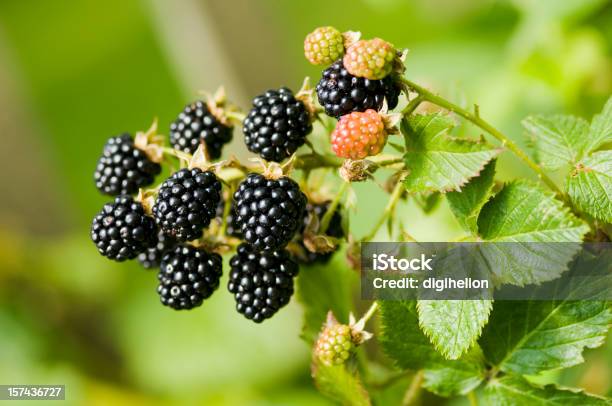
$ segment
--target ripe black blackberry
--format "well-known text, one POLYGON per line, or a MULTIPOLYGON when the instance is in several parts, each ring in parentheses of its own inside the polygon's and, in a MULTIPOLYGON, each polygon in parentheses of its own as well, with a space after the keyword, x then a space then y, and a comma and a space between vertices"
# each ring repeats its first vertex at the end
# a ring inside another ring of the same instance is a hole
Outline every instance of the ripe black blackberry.
POLYGON ((117 261, 122 261, 135 258, 139 254, 155 244, 157 232, 154 220, 146 215, 143 206, 128 195, 120 195, 115 198, 114 202, 105 204, 100 212, 94 217, 91 228, 91 239, 96 245, 101 255, 117 261))
POLYGON ((222 123, 210 112, 205 102, 201 101, 196 101, 186 106, 174 122, 170 125, 170 141, 174 148, 189 153, 193 154, 202 141, 205 143, 208 154, 211 159, 218 159, 221 155, 223 146, 231 141, 232 137, 233 128, 222 123))
POLYGON ((110 138, 106 143, 104 147, 102 156, 99 158, 94 175, 96 186, 102 193, 114 196, 122 194, 133 194, 137 192, 139 188, 153 183, 155 176, 161 172, 161 167, 158 163, 152 162, 144 152, 134 146, 134 141, 130 134, 124 134, 110 138))
POLYGON ((277 250, 259 251, 244 243, 237 248, 237 252, 230 260, 231 270, 228 285, 229 292, 233 293, 235 298, 237 311, 257 323, 273 316, 277 311, 288 303, 294 291, 293 286, 293 279, 299 271, 298 265, 291 259, 289 253, 284 249, 277 250))
MULTIPOLYGON (((226 220, 226 224, 225 235, 234 237, 242 239, 242 235, 240 231, 240 227, 236 223, 236 217, 234 213, 235 211, 235 205, 234 200, 232 200, 230 210, 226 220)), ((219 220, 219 223, 223 221, 225 206, 225 202, 222 198, 217 208, 216 216, 219 220)))
POLYGON ((391 74, 382 80, 371 80, 351 75, 345 68, 341 58, 322 72, 322 77, 316 87, 317 96, 327 115, 337 118, 355 111, 363 112, 369 109, 380 110, 386 97, 388 109, 396 108, 401 89, 391 74))
POLYGON ((243 123, 243 131, 245 135, 245 144, 250 151, 259 154, 264 160, 279 162, 293 154, 305 141, 306 137, 312 130, 309 113, 303 102, 295 98, 291 90, 283 87, 278 90, 270 90, 254 98, 252 108, 243 123))
MULTIPOLYGON (((329 261, 333 255, 335 251, 331 252, 323 253, 312 252, 305 247, 303 239, 304 238, 303 234, 310 220, 310 216, 316 216, 320 224, 331 202, 332 201, 325 201, 327 202, 317 203, 309 202, 307 206, 300 238, 298 242, 301 246, 304 255, 295 256, 297 261, 306 264, 321 263, 325 263, 329 261)), ((342 225, 342 219, 341 208, 337 207, 333 214, 328 226, 324 234, 328 236, 340 239, 344 237, 344 231, 342 225)))
POLYGON ((220 255, 215 253, 209 253, 203 250, 190 246, 178 246, 172 251, 165 254, 162 260, 158 274, 159 284, 157 289, 162 304, 177 310, 191 309, 201 305, 204 299, 209 298, 218 287, 220 278, 222 274, 222 259, 220 255))
POLYGON ((159 193, 152 210, 157 224, 164 233, 182 242, 199 238, 202 234, 202 230, 209 225, 210 221, 215 217, 216 211, 220 198, 221 184, 214 173, 210 171, 203 171, 195 167, 194 169, 181 169, 175 173, 162 184, 159 193))
POLYGON ((282 177, 277 180, 268 179, 259 174, 251 173, 239 186, 234 195, 236 223, 239 227, 245 241, 258 250, 277 249, 283 247, 291 240, 302 224, 307 199, 295 181, 287 177, 282 177))
POLYGON ((164 234, 162 231, 158 231, 156 244, 138 255, 137 260, 142 264, 144 268, 149 269, 158 268, 163 257, 166 253, 174 249, 178 242, 173 238, 164 234))

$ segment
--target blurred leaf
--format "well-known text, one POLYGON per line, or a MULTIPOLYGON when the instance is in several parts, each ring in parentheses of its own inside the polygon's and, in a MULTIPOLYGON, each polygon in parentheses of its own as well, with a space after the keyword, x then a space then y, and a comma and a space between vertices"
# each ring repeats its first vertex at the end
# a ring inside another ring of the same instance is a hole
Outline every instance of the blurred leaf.
POLYGON ((449 359, 456 360, 471 347, 480 335, 483 327, 487 322, 492 306, 492 301, 488 300, 419 300, 417 306, 420 326, 439 352, 449 359))
POLYGON ((483 207, 478 219, 479 232, 483 239, 491 241, 540 242, 547 242, 580 241, 583 235, 588 231, 588 227, 565 208, 561 202, 557 200, 552 193, 547 192, 530 182, 522 180, 517 180, 509 183, 483 207))
POLYGON ((485 164, 498 154, 500 150, 474 140, 454 138, 447 134, 454 125, 451 117, 440 114, 431 114, 429 115, 413 115, 402 121, 401 128, 405 138, 407 152, 404 156, 409 173, 404 179, 405 187, 410 193, 418 192, 459 190, 469 179, 479 174, 485 164))
POLYGON ((418 193, 413 195, 414 200, 416 203, 425 214, 429 214, 430 213, 437 208, 440 202, 441 198, 441 194, 437 192, 431 193, 418 193))
POLYGON ((609 405, 610 403, 604 399, 592 396, 578 390, 562 389, 558 388, 553 385, 549 385, 542 387, 538 387, 529 383, 528 381, 521 377, 510 375, 493 379, 486 387, 485 394, 486 404, 498 406, 520 406, 557 405, 561 406, 572 405, 588 406, 593 405, 609 405))
POLYGON ((576 167, 568 177, 567 184, 567 191, 571 199, 581 211, 587 213, 595 218, 608 223, 612 223, 612 151, 597 152, 578 163, 576 167))
POLYGON ((351 308, 352 289, 357 279, 357 274, 347 267, 344 258, 344 251, 339 251, 333 258, 330 264, 325 265, 303 266, 297 279, 297 297, 304 309, 304 318, 302 332, 302 338, 312 345, 319 333, 329 310, 333 312, 339 321, 348 321, 348 315, 351 308))
POLYGON ((610 303, 598 301, 498 301, 494 303, 492 315, 481 337, 480 344, 488 361, 504 372, 523 374, 535 374, 543 371, 569 367, 583 362, 582 351, 586 348, 595 348, 603 343, 612 319, 612 308, 610 303))
POLYGON ((312 375, 315 381, 316 386, 320 392, 344 405, 365 406, 371 405, 370 397, 367 391, 364 387, 356 371, 350 371, 346 364, 328 366, 316 360, 313 360, 312 369, 312 375))
POLYGON ((478 233, 477 221, 480 211, 484 205, 491 197, 494 183, 496 160, 493 160, 488 163, 480 174, 472 179, 459 191, 446 193, 446 197, 452 212, 465 230, 474 234, 478 233))
POLYGON ((554 115, 556 116, 531 116, 526 118, 522 123, 525 129, 532 135, 537 157, 542 166, 549 169, 557 169, 569 163, 576 163, 584 155, 588 139, 589 125, 584 119, 571 116, 554 115))

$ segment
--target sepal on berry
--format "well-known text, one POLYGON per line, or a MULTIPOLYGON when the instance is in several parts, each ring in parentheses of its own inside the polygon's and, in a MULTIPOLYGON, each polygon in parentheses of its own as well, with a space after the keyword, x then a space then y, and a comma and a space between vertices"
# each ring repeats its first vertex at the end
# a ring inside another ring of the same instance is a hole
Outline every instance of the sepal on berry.
POLYGON ((315 90, 310 84, 310 78, 306 77, 303 82, 302 86, 295 96, 295 99, 301 101, 304 105, 309 115, 311 124, 314 121, 317 115, 321 110, 321 109, 317 107, 314 96, 315 90))
POLYGON ((372 178, 372 174, 377 167, 375 163, 369 160, 364 159, 358 160, 346 159, 340 168, 339 171, 340 176, 347 182, 362 182, 372 178))
POLYGON ((134 138, 134 146, 144 152, 151 161, 157 163, 161 163, 163 160, 163 147, 165 138, 163 135, 157 134, 158 126, 158 121, 156 117, 147 131, 141 131, 137 132, 134 138))
POLYGON ((221 86, 212 94, 205 92, 201 92, 204 96, 204 100, 209 111, 220 123, 226 126, 231 127, 242 122, 243 118, 239 107, 229 102, 228 103, 225 87, 221 86))

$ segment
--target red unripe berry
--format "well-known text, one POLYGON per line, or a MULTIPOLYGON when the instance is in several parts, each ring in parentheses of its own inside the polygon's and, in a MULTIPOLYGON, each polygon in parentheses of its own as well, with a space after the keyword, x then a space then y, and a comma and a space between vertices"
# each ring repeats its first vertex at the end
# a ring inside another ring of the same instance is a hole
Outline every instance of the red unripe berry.
POLYGON ((354 112, 341 117, 335 129, 332 133, 331 137, 332 149, 338 157, 356 160, 379 154, 383 149, 387 140, 387 133, 382 116, 374 110, 370 109, 363 112, 354 112))

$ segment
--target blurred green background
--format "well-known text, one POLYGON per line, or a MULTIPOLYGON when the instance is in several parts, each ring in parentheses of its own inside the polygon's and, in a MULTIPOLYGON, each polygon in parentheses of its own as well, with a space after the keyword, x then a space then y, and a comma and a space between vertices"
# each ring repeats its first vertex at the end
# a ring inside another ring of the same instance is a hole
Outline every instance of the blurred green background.
MULTIPOLYGON (((107 199, 97 193, 91 177, 106 137, 147 128, 157 116, 163 133, 185 104, 198 97, 198 90, 213 90, 223 83, 231 99, 248 109, 250 98, 266 89, 286 85, 297 91, 305 74, 317 80, 321 69, 309 66, 301 53, 303 37, 318 25, 333 25, 342 30, 359 30, 366 37, 379 36, 408 49, 407 76, 466 106, 479 102, 481 114, 525 147, 519 120, 529 113, 573 113, 588 118, 599 109, 612 90, 612 2, 603 0, 356 0, 349 1, 227 0, 114 0, 98 1, 0 0, 0 186, 0 384, 67 384, 69 404, 111 404, 306 405, 329 404, 312 386, 308 371, 309 349, 299 338, 301 310, 296 301, 262 326, 247 321, 235 312, 232 299, 223 286, 203 307, 188 313, 173 312, 158 304, 155 273, 142 271, 135 263, 115 264, 100 257, 89 239, 89 221, 107 199)), ((588 352, 588 364, 537 379, 543 382, 556 381, 605 395, 612 387, 612 350, 605 348, 588 352)), ((425 215, 411 202, 400 207, 405 227, 419 240, 444 240, 457 237, 460 230, 444 203, 435 214, 425 215)), ((383 208, 385 195, 378 191, 361 200, 350 224, 358 236, 374 223, 374 217, 362 214, 383 208)), ((504 157, 499 165, 502 178, 531 176, 524 167, 510 157, 504 157)), ((239 128, 228 152, 246 156, 239 128)), ((356 186, 357 197, 378 189, 376 184, 356 186)))

